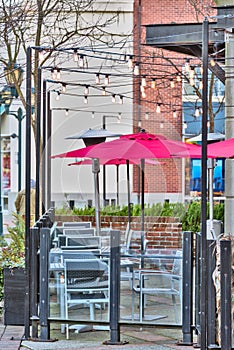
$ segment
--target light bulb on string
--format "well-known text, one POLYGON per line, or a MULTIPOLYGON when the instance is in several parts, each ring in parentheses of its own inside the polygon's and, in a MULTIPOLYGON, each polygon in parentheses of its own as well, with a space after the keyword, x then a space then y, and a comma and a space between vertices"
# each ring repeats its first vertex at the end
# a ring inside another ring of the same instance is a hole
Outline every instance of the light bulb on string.
POLYGON ((158 102, 156 108, 156 113, 161 113, 161 106, 158 102))
POLYGON ((214 59, 212 57, 210 60, 210 64, 213 68, 216 64, 216 63, 214 59))
POLYGON ((112 103, 116 103, 116 95, 114 93, 112 96, 112 103))
POLYGON ((56 68, 56 79, 59 80, 61 79, 61 72, 59 68, 56 68))
POLYGON ((138 76, 140 74, 140 70, 139 65, 137 62, 134 67, 134 72, 133 70, 134 75, 138 76))
POLYGON ((100 84, 100 74, 96 74, 96 84, 100 84))
POLYGON ((149 120, 149 112, 145 112, 145 120, 149 120))
POLYGON ((187 58, 185 64, 185 71, 188 73, 190 70, 190 59, 187 58))
POLYGON ((67 108, 65 111, 65 116, 68 116, 69 114, 69 110, 67 108))
POLYGON ((66 84, 64 83, 62 83, 62 92, 65 93, 66 93, 66 84))
POLYGON ((200 108, 198 107, 196 107, 194 115, 196 118, 200 116, 200 108))
POLYGON ((120 113, 118 113, 118 118, 117 122, 120 124, 122 118, 122 114, 120 113))
POLYGON ((88 104, 88 96, 84 96, 84 104, 88 104))
POLYGON ((179 73, 178 73, 176 77, 177 82, 181 82, 181 77, 179 73))
POLYGON ((133 56, 129 56, 128 62, 128 66, 131 70, 133 67, 133 56))
POLYGON ((141 86, 146 87, 146 78, 147 77, 143 76, 141 82, 141 86))
POLYGON ((119 104, 123 104, 123 96, 120 95, 119 98, 119 104))
POLYGON ((175 110, 173 110, 173 118, 175 118, 176 120, 177 116, 177 111, 175 110))
POLYGON ((102 87, 102 96, 106 96, 106 88, 104 87, 102 87))
POLYGON ((57 92, 56 101, 59 101, 60 97, 60 92, 59 91, 57 92))
POLYGON ((95 112, 93 110, 92 114, 91 118, 92 117, 93 120, 95 117, 95 112))
POLYGON ((188 126, 186 121, 184 121, 183 125, 185 130, 186 129, 187 129, 188 126))
POLYGON ((84 90, 84 94, 87 95, 89 94, 89 85, 86 85, 84 90))
POLYGON ((172 78, 170 81, 170 85, 172 89, 173 88, 175 87, 175 84, 172 78))
POLYGON ((78 56, 77 49, 74 49, 73 58, 74 62, 78 62, 78 56))
POLYGON ((152 79, 151 84, 151 88, 154 89, 156 88, 156 80, 154 79, 152 79))
POLYGON ((105 75, 104 84, 106 86, 110 85, 109 84, 109 75, 105 75))

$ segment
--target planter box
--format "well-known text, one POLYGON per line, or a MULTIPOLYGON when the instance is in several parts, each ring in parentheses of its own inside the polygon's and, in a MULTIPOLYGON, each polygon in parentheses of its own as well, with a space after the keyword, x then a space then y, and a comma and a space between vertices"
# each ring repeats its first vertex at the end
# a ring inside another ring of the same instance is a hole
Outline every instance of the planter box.
POLYGON ((4 325, 24 325, 25 293, 26 277, 25 273, 25 269, 21 268, 4 268, 4 325))

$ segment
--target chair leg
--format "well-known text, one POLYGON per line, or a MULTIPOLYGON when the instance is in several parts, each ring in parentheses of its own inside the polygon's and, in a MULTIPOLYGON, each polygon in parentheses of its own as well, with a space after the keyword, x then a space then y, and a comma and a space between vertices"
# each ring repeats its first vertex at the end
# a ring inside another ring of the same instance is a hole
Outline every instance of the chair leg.
POLYGON ((178 312, 177 308, 176 299, 175 295, 172 294, 172 300, 174 308, 175 316, 175 320, 178 325, 179 322, 178 312))

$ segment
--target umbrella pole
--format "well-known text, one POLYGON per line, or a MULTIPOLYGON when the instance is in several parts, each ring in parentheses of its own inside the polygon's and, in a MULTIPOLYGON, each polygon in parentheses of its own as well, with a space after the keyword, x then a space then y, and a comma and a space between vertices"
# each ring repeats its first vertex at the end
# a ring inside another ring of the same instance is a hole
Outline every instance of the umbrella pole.
POLYGON ((127 170, 127 186, 128 202, 128 217, 129 231, 131 227, 131 210, 130 195, 130 182, 129 167, 129 160, 126 160, 127 170))
POLYGON ((144 194, 144 177, 145 163, 145 159, 141 159, 141 174, 142 188, 141 205, 141 211, 142 209, 141 218, 141 230, 144 231, 144 217, 145 211, 144 194))
POLYGON ((119 166, 117 163, 116 168, 117 185, 117 206, 119 206, 119 166))
POLYGON ((100 233, 100 204, 99 185, 99 178, 100 166, 99 159, 96 158, 92 160, 92 171, 94 174, 94 181, 95 199, 95 205, 96 223, 96 234, 99 235, 100 233))

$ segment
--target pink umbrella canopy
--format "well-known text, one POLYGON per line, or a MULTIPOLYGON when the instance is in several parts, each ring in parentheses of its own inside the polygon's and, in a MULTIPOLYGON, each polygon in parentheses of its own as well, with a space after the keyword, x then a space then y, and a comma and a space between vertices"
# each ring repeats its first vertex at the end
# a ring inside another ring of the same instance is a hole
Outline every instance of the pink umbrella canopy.
POLYGON ((207 151, 209 155, 215 158, 234 158, 234 138, 231 138, 224 141, 216 142, 208 145, 208 147, 207 151))
POLYGON ((201 146, 192 144, 188 144, 184 142, 168 139, 161 135, 157 135, 141 132, 141 133, 125 135, 116 140, 95 145, 52 156, 52 158, 82 158, 86 157, 91 158, 99 158, 106 160, 121 158, 130 160, 135 159, 158 158, 182 158, 186 157, 195 158, 201 158, 201 146))
MULTIPOLYGON (((116 159, 112 159, 104 161, 105 160, 100 159, 100 164, 103 165, 125 165, 127 164, 127 160, 126 159, 118 158, 116 159)), ((86 159, 80 161, 68 164, 69 166, 76 165, 92 165, 92 160, 90 159, 86 159)), ((165 163, 149 159, 146 159, 145 162, 146 164, 151 165, 156 165, 163 164, 165 163)), ((140 164, 140 159, 129 160, 129 164, 138 165, 140 164)))

